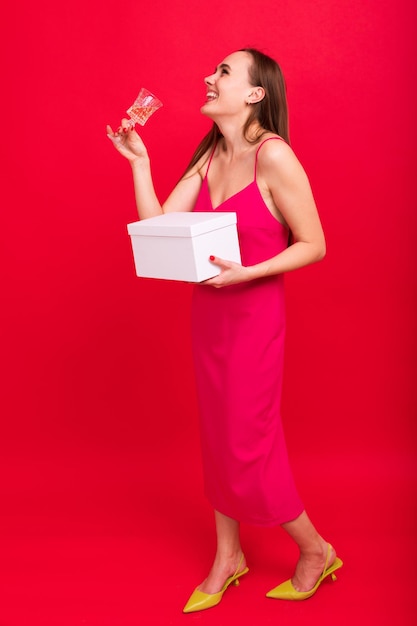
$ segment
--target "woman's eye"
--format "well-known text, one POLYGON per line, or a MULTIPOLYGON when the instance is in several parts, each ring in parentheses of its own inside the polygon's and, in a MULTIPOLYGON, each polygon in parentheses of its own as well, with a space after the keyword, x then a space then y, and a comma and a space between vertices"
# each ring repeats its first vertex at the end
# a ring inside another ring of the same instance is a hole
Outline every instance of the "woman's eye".
POLYGON ((229 73, 227 69, 223 68, 221 70, 221 75, 226 74, 228 75, 229 73))

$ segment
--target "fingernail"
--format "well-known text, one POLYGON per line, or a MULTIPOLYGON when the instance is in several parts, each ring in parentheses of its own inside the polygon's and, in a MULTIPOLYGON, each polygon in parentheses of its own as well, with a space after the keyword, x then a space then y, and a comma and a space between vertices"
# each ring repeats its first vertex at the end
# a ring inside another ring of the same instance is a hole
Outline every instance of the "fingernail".
POLYGON ((209 259, 212 261, 216 258, 212 255, 210 255, 209 259))

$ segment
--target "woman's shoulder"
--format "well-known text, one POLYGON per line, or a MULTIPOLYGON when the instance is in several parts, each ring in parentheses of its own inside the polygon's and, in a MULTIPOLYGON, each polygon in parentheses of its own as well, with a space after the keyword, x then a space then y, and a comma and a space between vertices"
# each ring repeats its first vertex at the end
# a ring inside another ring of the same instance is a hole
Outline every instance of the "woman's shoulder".
POLYGON ((259 139, 257 143, 257 149, 258 155, 272 153, 277 150, 280 151, 286 151, 291 148, 284 138, 279 135, 275 134, 271 132, 265 132, 259 139))
POLYGON ((301 177, 305 175, 304 169, 289 144, 281 137, 270 133, 263 138, 259 143, 259 148, 257 158, 257 170, 260 180, 263 180, 268 187, 273 186, 286 180, 301 180, 301 177))
POLYGON ((292 160, 296 158, 292 149, 286 141, 280 136, 276 134, 267 132, 261 137, 257 145, 257 156, 258 164, 262 167, 267 167, 265 168, 273 167, 280 163, 286 162, 288 160, 292 160))

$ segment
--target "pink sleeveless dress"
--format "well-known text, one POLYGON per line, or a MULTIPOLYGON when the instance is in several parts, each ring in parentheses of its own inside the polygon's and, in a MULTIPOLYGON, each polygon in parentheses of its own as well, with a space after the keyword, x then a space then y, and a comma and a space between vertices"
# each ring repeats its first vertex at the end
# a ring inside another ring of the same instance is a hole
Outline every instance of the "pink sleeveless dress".
MULTIPOLYGON (((283 275, 279 275, 217 289, 206 285, 196 285, 193 292, 192 309, 192 338, 199 411, 205 493, 214 509, 240 522, 265 526, 272 526, 293 520, 301 514, 304 508, 295 488, 288 460, 280 413, 285 328, 283 275)), ((253 182, 214 209, 221 212, 236 212, 239 238, 243 265, 253 265, 276 255, 287 247, 288 230, 273 217, 264 202, 256 182, 256 167, 258 154, 263 141, 256 152, 253 182)), ((211 156, 194 211, 213 212, 208 181, 211 156)))

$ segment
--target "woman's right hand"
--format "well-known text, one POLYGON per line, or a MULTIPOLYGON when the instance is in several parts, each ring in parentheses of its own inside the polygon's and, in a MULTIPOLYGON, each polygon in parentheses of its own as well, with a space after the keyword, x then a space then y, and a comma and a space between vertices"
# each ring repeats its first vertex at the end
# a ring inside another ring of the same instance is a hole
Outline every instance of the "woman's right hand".
POLYGON ((107 135, 120 154, 126 158, 132 163, 138 160, 148 159, 148 155, 147 150, 142 140, 135 130, 134 126, 130 126, 128 119, 122 119, 120 127, 114 132, 108 124, 106 128, 107 135))

